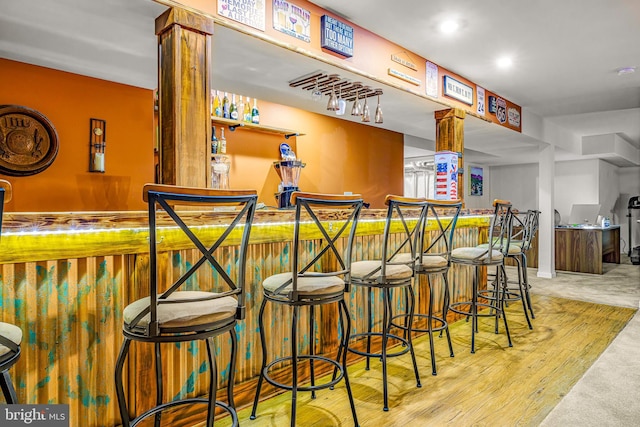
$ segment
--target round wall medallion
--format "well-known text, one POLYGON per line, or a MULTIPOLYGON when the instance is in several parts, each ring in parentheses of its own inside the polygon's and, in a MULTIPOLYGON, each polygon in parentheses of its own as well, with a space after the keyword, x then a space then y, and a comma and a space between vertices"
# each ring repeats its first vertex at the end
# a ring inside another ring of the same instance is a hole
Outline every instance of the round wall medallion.
POLYGON ((43 115, 37 111, 26 107, 15 105, 0 105, 0 173, 13 176, 24 176, 36 174, 43 171, 52 164, 58 152, 59 143, 57 134, 51 122, 43 115))

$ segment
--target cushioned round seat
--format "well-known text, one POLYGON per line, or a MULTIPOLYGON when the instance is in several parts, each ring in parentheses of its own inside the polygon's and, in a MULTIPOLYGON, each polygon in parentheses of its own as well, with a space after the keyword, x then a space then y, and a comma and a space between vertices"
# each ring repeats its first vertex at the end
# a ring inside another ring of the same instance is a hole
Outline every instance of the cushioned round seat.
MULTIPOLYGON (((416 265, 419 270, 438 269, 448 266, 448 262, 446 258, 442 256, 438 255, 433 255, 423 254, 422 257, 417 259, 416 265)), ((407 253, 403 253, 393 258, 393 262, 410 262, 411 254, 407 253)))
MULTIPOLYGON (((170 328, 188 326, 194 326, 216 322, 225 318, 233 318, 236 314, 238 303, 235 297, 225 297, 217 299, 211 299, 216 293, 198 291, 178 291, 169 296, 165 301, 187 300, 188 302, 159 303, 157 314, 159 326, 165 328, 170 328), (210 299, 201 301, 202 297, 210 299)), ((150 297, 145 297, 130 304, 123 310, 123 317, 125 324, 129 324, 145 309, 149 307, 150 297)), ((143 327, 149 326, 150 314, 146 314, 136 325, 143 327)))
MULTIPOLYGON (((8 323, 0 322, 0 335, 6 338, 11 341, 17 345, 21 345, 22 333, 20 328, 12 324, 8 323)), ((12 350, 7 347, 1 344, 0 345, 0 357, 10 352, 12 350)))
MULTIPOLYGON (((353 262, 351 266, 352 279, 369 280, 373 280, 378 279, 381 275, 381 271, 382 261, 369 260, 367 261, 363 261, 353 262)), ((393 264, 386 264, 386 273, 385 277, 390 280, 411 278, 413 276, 413 272, 411 268, 404 264, 395 265, 393 264)), ((411 258, 411 254, 407 254, 409 261, 411 258)))
MULTIPOLYGON (((508 254, 519 254, 521 251, 521 246, 517 245, 512 242, 510 242, 508 250, 508 254)), ((485 243, 485 244, 478 245, 477 248, 481 248, 485 250, 487 250, 489 246, 489 245, 485 243)), ((520 244, 522 244, 521 241, 520 244)))
MULTIPOLYGON (((326 276, 324 277, 298 277, 297 284, 297 288, 299 295, 304 296, 331 294, 344 290, 345 285, 344 280, 336 276, 326 276)), ((262 284, 263 288, 267 291, 274 293, 282 286, 289 281, 288 286, 278 292, 280 294, 285 294, 293 290, 292 275, 291 271, 270 276, 265 279, 262 284)))
MULTIPOLYGON (((470 261, 485 262, 489 262, 489 252, 487 247, 483 248, 479 246, 475 247, 465 247, 453 249, 451 255, 453 261, 458 262, 470 261)), ((491 262, 502 262, 503 258, 502 252, 495 250, 491 250, 491 262)))

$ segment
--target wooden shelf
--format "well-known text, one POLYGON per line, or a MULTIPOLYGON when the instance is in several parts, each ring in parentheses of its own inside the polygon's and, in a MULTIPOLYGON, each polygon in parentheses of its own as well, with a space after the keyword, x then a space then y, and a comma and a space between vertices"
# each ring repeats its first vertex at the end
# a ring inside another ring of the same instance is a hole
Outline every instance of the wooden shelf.
POLYGON ((232 131, 238 129, 242 129, 274 134, 283 135, 287 139, 293 136, 300 136, 305 135, 294 130, 273 127, 260 124, 256 124, 212 116, 211 119, 213 123, 225 125, 232 131))

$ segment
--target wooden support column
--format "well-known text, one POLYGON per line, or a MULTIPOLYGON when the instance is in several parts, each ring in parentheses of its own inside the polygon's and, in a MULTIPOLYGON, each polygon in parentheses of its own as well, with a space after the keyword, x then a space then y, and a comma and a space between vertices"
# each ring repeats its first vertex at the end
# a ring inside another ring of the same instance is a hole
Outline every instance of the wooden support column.
POLYGON ((458 168, 459 172, 458 179, 458 194, 460 199, 464 202, 464 165, 464 121, 466 114, 464 110, 456 108, 437 111, 434 114, 436 122, 436 143, 435 145, 436 151, 450 151, 458 153, 458 168))
POLYGON ((160 172, 159 177, 160 183, 188 186, 205 187, 209 185, 209 144, 211 129, 210 99, 211 39, 214 28, 214 20, 176 7, 168 10, 156 19, 156 33, 158 37, 159 53, 158 63, 160 144, 159 151, 160 172))

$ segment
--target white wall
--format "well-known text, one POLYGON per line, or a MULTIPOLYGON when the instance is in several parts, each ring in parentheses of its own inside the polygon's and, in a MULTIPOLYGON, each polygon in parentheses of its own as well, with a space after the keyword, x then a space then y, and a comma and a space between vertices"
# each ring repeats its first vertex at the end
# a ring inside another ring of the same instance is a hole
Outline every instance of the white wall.
POLYGON ((465 162, 464 167, 464 198, 465 208, 470 209, 491 209, 493 200, 490 190, 491 186, 491 178, 492 174, 490 168, 483 165, 465 162), (471 186, 470 185, 470 167, 483 167, 483 196, 471 196, 470 193, 471 186))
POLYGON ((601 206, 600 215, 611 218, 612 223, 617 225, 621 222, 614 216, 614 210, 617 199, 618 200, 620 193, 618 171, 621 168, 601 160, 599 160, 599 195, 598 202, 601 206))
POLYGON ((563 224, 569 220, 571 209, 573 204, 596 204, 600 203, 600 177, 599 173, 601 160, 596 159, 556 162, 555 169, 555 190, 554 205, 556 210, 560 213, 563 224))
MULTIPOLYGON (((629 236, 628 220, 627 215, 629 211, 627 208, 629 199, 634 196, 640 196, 640 167, 628 167, 624 168, 619 168, 618 173, 619 184, 620 193, 614 209, 614 216, 616 223, 621 224, 621 249, 624 254, 628 254, 630 245, 629 236)), ((632 243, 633 247, 640 246, 640 225, 637 221, 640 217, 640 210, 631 210, 632 220, 632 243)))
POLYGON ((527 164, 503 166, 492 167, 490 177, 490 200, 498 199, 509 200, 515 209, 522 211, 538 208, 538 163, 533 164, 527 164))

